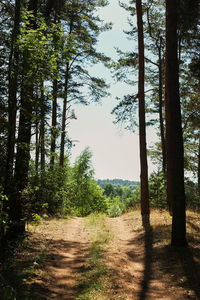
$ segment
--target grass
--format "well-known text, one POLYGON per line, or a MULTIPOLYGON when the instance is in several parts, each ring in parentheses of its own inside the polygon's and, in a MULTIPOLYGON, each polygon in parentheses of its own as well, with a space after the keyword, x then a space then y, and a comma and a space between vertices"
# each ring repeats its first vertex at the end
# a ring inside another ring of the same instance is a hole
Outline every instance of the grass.
POLYGON ((90 230, 91 234, 91 241, 89 249, 89 256, 86 262, 81 270, 80 269, 81 274, 78 280, 78 287, 79 291, 76 300, 109 300, 106 295, 106 291, 111 287, 111 276, 110 272, 106 267, 104 263, 104 249, 109 243, 112 238, 112 236, 107 227, 105 222, 106 218, 104 214, 93 214, 86 218, 85 222, 86 226, 90 230))
POLYGON ((40 271, 44 266, 47 258, 48 247, 43 240, 33 239, 30 232, 26 237, 19 241, 10 243, 10 244, 4 253, 1 254, 0 261, 0 300, 16 300, 20 299, 26 300, 35 298, 31 289, 31 281, 37 276, 40 271))

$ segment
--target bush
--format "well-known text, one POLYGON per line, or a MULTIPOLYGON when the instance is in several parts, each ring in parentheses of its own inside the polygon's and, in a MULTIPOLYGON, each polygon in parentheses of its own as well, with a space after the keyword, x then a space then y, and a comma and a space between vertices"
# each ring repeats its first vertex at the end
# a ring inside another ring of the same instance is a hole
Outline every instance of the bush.
POLYGON ((24 205, 26 212, 27 218, 31 217, 33 213, 39 214, 44 213, 63 216, 70 215, 85 216, 93 212, 106 212, 107 208, 106 197, 103 193, 103 189, 99 187, 93 177, 94 171, 91 162, 91 158, 92 154, 87 147, 77 159, 73 167, 70 165, 67 159, 64 168, 60 168, 59 163, 56 162, 53 170, 49 169, 38 176, 38 174, 33 169, 30 175, 28 188, 24 192, 24 205), (44 204, 45 205, 45 211, 44 212, 44 204))
POLYGON ((165 180, 163 172, 157 172, 159 173, 153 172, 155 173, 152 173, 149 179, 149 197, 151 206, 157 208, 167 208, 167 204, 166 185, 165 180))
POLYGON ((185 184, 186 202, 187 207, 192 209, 195 210, 200 210, 200 196, 198 192, 198 187, 197 183, 195 183, 191 181, 187 180, 185 184))
POLYGON ((125 208, 126 208, 124 203, 122 203, 119 196, 113 198, 112 199, 110 198, 107 199, 107 206, 108 206, 107 210, 107 214, 111 217, 117 217, 123 214, 125 210, 125 208))

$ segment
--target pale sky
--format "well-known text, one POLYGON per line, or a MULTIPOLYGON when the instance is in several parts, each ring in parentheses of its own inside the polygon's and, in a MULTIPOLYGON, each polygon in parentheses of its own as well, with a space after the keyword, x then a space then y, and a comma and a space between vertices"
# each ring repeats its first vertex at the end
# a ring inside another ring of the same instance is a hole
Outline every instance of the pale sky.
MULTIPOLYGON (((120 131, 117 125, 113 124, 114 116, 111 115, 111 111, 117 103, 115 96, 122 96, 130 91, 137 89, 137 87, 129 87, 121 83, 113 84, 110 71, 99 65, 93 67, 92 72, 101 77, 106 78, 111 85, 110 91, 111 96, 102 100, 102 105, 92 104, 86 107, 79 105, 73 106, 78 120, 72 120, 69 126, 69 136, 74 140, 78 140, 75 147, 72 148, 72 162, 88 145, 93 154, 92 160, 95 171, 95 179, 111 179, 116 178, 132 180, 140 180, 139 149, 139 138, 136 133, 132 133, 126 130, 120 131)), ((118 47, 123 50, 129 50, 134 46, 132 41, 128 41, 122 30, 127 29, 127 14, 123 9, 118 6, 118 0, 110 0, 110 5, 101 10, 101 16, 105 21, 114 23, 112 31, 101 34, 98 46, 98 50, 103 52, 111 57, 115 56, 115 52, 114 47, 118 47)), ((155 134, 152 129, 148 129, 148 145, 155 140, 155 134)), ((153 171, 153 165, 149 161, 149 172, 153 171)))

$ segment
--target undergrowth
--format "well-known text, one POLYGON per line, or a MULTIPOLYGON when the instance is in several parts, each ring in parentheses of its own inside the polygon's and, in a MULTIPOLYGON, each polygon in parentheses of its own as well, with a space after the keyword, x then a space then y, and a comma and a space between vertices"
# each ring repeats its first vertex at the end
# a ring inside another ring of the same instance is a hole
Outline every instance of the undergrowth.
POLYGON ((25 238, 9 244, 6 251, 3 253, 1 253, 0 262, 0 300, 29 300, 35 298, 33 295, 33 291, 30 291, 31 286, 30 283, 33 278, 37 277, 39 270, 43 268, 45 264, 47 256, 47 245, 44 244, 43 241, 32 241, 28 234, 25 238))

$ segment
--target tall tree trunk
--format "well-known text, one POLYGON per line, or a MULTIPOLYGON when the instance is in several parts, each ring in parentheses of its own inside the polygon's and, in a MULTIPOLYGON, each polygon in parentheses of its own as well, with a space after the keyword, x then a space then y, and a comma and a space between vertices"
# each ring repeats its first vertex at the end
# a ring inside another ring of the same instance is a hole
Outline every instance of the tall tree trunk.
POLYGON ((41 159, 40 157, 41 169, 41 176, 44 173, 45 169, 45 101, 44 92, 43 79, 41 82, 41 113, 40 130, 40 151, 41 159))
POLYGON ((66 131, 65 133, 66 127, 66 118, 67 102, 68 90, 69 72, 69 63, 66 64, 65 82, 65 91, 63 103, 62 121, 62 130, 61 137, 60 154, 60 166, 62 167, 64 166, 64 162, 65 152, 64 154, 65 147, 65 143, 66 131))
MULTIPOLYGON (((8 238, 15 238, 21 234, 25 233, 25 224, 23 210, 23 192, 28 182, 28 175, 30 155, 31 126, 32 124, 32 112, 33 90, 33 75, 31 71, 31 67, 32 63, 28 50, 24 50, 23 57, 23 62, 21 94, 21 101, 19 122, 16 158, 14 180, 14 190, 9 200, 9 215, 10 225, 8 231, 8 238)), ((29 1, 28 10, 34 12, 35 18, 37 11, 37 2, 38 1, 34 0, 29 1)), ((30 27, 35 28, 35 21, 30 20, 30 27)))
MULTIPOLYGON (((62 121, 62 131, 61 136, 60 153, 60 166, 62 167, 64 166, 64 162, 65 152, 64 154, 65 148, 66 126, 66 118, 67 104, 68 92, 68 88, 70 72, 70 65, 68 61, 66 65, 65 78, 64 96, 63 104, 62 121)), ((69 30, 69 36, 70 36, 73 30, 73 19, 71 19, 69 30)))
POLYGON ((167 158, 167 192, 168 202, 172 204, 172 211, 173 215, 172 224, 171 245, 176 246, 186 246, 187 243, 186 238, 186 227, 185 204, 184 177, 184 154, 183 145, 182 128, 179 89, 179 70, 177 50, 177 0, 166 0, 166 86, 166 136, 167 158))
POLYGON ((159 113, 160 131, 161 138, 162 156, 162 170, 165 177, 166 171, 166 154, 165 135, 164 123, 163 114, 163 67, 162 63, 161 44, 161 40, 160 42, 160 46, 158 47, 159 57, 159 113))
POLYGON ((152 27, 151 25, 149 11, 150 7, 149 7, 146 12, 147 12, 147 17, 149 34, 152 39, 153 41, 154 39, 158 52, 158 62, 159 82, 159 112, 160 132, 161 140, 162 160, 162 170, 165 176, 166 170, 166 155, 165 136, 164 129, 163 110, 163 73, 162 54, 162 36, 160 36, 156 38, 152 33, 152 27))
MULTIPOLYGON (((54 75, 55 75, 55 77, 53 81, 53 97, 52 112, 52 116, 51 135, 51 141, 50 160, 50 168, 53 169, 54 169, 56 147, 57 129, 57 104, 58 84, 58 79, 57 79, 59 70, 58 72, 59 65, 58 58, 57 59, 56 63, 57 65, 57 69, 54 75)), ((55 12, 54 23, 58 25, 60 24, 61 1, 62 0, 58 0, 55 7, 55 12)), ((55 50, 57 50, 58 46, 59 36, 59 32, 56 32, 55 35, 54 43, 55 45, 55 50)))
MULTIPOLYGON (((200 134, 199 132, 199 137, 198 152, 198 192, 200 198, 200 134)), ((199 205, 200 207, 200 202, 199 205)))
POLYGON ((50 154, 51 152, 50 162, 50 166, 52 170, 54 168, 55 156, 56 146, 57 128, 57 97, 58 87, 58 83, 57 79, 54 79, 53 82, 53 96, 52 113, 52 117, 51 134, 51 147, 50 154))
POLYGON ((141 206, 142 222, 145 227, 149 225, 149 202, 148 179, 148 168, 147 161, 146 138, 146 132, 145 111, 145 107, 144 84, 144 43, 143 30, 142 9, 142 5, 141 0, 136 0, 137 23, 138 29, 138 40, 139 62, 139 80, 138 87, 139 109, 139 128, 140 150, 140 154, 141 176, 141 206))
POLYGON ((35 148, 35 169, 37 174, 38 174, 39 160, 40 145, 39 136, 39 125, 38 116, 39 118, 38 113, 38 107, 36 110, 36 116, 35 131, 36 129, 35 136, 35 145, 36 143, 35 148))
POLYGON ((14 24, 11 41, 11 46, 9 59, 8 82, 8 127, 7 151, 6 171, 5 175, 4 192, 5 194, 9 195, 12 184, 13 176, 14 154, 15 143, 16 123, 17 99, 18 77, 18 73, 19 51, 19 47, 17 44, 17 40, 20 30, 21 6, 21 0, 15 0, 15 13, 14 24))

